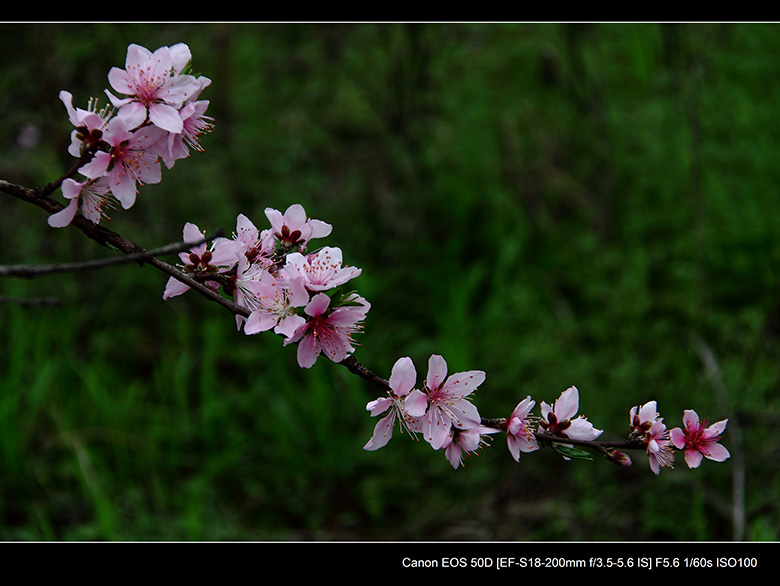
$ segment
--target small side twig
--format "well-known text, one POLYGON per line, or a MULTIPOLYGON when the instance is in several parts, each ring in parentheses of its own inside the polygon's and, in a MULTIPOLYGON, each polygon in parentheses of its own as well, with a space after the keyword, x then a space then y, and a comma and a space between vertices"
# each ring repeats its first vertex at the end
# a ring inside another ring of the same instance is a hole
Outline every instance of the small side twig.
POLYGON ((134 262, 141 264, 153 257, 163 256, 186 251, 193 247, 213 240, 224 235, 224 230, 218 230, 213 233, 195 242, 181 242, 173 243, 148 251, 133 253, 120 257, 63 263, 36 265, 0 265, 0 277, 34 278, 47 275, 66 272, 73 272, 98 269, 134 262))
POLYGON ((61 307, 62 303, 58 298, 50 297, 41 297, 19 298, 4 296, 0 295, 0 304, 5 304, 16 305, 24 307, 38 306, 61 307))

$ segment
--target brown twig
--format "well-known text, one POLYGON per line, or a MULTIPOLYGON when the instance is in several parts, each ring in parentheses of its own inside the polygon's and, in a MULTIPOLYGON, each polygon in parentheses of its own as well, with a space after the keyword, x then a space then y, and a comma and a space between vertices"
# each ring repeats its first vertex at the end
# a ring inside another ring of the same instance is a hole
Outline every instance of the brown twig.
POLYGON ((18 305, 24 307, 38 307, 43 306, 60 307, 62 302, 58 299, 53 297, 41 297, 19 298, 4 296, 0 295, 0 304, 18 305))
POLYGON ((219 230, 197 241, 172 243, 149 251, 129 254, 125 256, 68 263, 61 263, 38 265, 0 265, 0 277, 34 278, 64 272, 74 272, 99 269, 134 262, 141 264, 153 257, 169 255, 185 251, 199 245, 213 240, 224 235, 224 230, 219 230))
MULTIPOLYGON (((153 266, 164 273, 179 280, 208 299, 218 303, 233 313, 248 317, 249 311, 225 298, 173 266, 155 257, 148 257, 148 252, 138 244, 105 227, 93 223, 81 215, 76 215, 70 225, 79 230, 89 238, 110 249, 119 251, 126 255, 141 255, 145 263, 153 266)), ((50 214, 60 211, 64 206, 44 194, 54 183, 42 188, 34 190, 0 179, 0 191, 37 206, 50 214)))

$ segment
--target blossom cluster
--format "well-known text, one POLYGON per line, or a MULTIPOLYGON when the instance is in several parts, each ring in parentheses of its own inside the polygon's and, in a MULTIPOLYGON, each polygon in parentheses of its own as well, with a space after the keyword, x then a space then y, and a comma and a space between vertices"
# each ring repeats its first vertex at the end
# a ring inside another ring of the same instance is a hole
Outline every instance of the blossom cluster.
MULTIPOLYGON (((456 469, 463 464, 463 458, 488 445, 485 436, 505 431, 508 450, 515 461, 520 461, 521 454, 539 451, 541 441, 556 447, 565 461, 583 454, 565 440, 573 440, 586 445, 601 436, 603 430, 597 428, 582 415, 577 415, 579 408, 579 391, 574 385, 563 391, 553 405, 541 402, 539 416, 531 414, 537 402, 528 396, 517 404, 510 416, 493 425, 486 425, 472 401, 474 391, 485 381, 486 373, 477 370, 457 373, 447 377, 447 364, 441 356, 433 355, 429 359, 427 377, 417 390, 417 373, 410 357, 400 358, 392 368, 387 395, 369 402, 366 407, 372 417, 388 413, 378 421, 364 449, 371 451, 384 447, 390 441, 396 424, 415 438, 419 432, 434 450, 444 450, 446 459, 456 469)), ((656 410, 656 401, 651 401, 642 406, 632 407, 629 415, 631 427, 627 446, 645 448, 651 470, 658 475, 662 466, 673 467, 675 449, 683 450, 686 463, 691 468, 697 468, 704 457, 720 463, 731 456, 728 451, 719 441, 728 421, 724 420, 708 426, 707 421, 701 422, 695 410, 684 411, 683 427, 668 430, 656 410)), ((608 446, 602 448, 604 456, 616 464, 629 466, 633 463, 625 453, 608 446)))
POLYGON ((730 452, 718 442, 729 420, 725 419, 708 426, 708 420, 700 421, 698 414, 693 410, 684 410, 683 427, 677 427, 669 430, 657 411, 657 402, 651 401, 641 406, 633 407, 630 412, 631 437, 643 443, 646 448, 649 464, 653 472, 658 475, 663 466, 673 467, 674 449, 683 450, 685 461, 689 468, 697 468, 705 458, 718 462, 724 461, 730 457, 730 452))
MULTIPOLYGON (((311 252, 306 252, 310 239, 326 237, 332 232, 332 226, 319 220, 308 218, 302 205, 294 203, 283 213, 269 207, 264 211, 271 227, 261 230, 245 215, 239 214, 232 238, 219 237, 209 245, 202 243, 180 254, 181 269, 214 290, 220 289, 239 305, 250 312, 248 317, 236 315, 237 327, 249 335, 271 330, 284 337, 284 345, 297 344, 297 361, 305 369, 313 366, 320 354, 335 362, 340 362, 354 351, 354 334, 359 332, 371 304, 354 291, 345 292, 342 286, 361 273, 361 269, 343 264, 342 251, 336 247, 323 247, 311 252)), ((171 276, 162 297, 166 299, 183 294, 190 286, 171 276)), ((203 234, 195 224, 187 223, 183 230, 184 242, 196 242, 203 239, 203 234)))
POLYGON ((126 210, 134 205, 140 185, 160 183, 163 163, 170 170, 177 160, 190 156, 190 149, 201 151, 200 136, 213 130, 212 119, 204 114, 210 101, 199 99, 200 93, 212 82, 209 78, 191 75, 191 51, 185 43, 168 46, 152 51, 132 43, 127 50, 125 69, 114 67, 107 74, 112 91, 105 89, 109 104, 101 108, 96 99, 91 99, 86 109, 74 107, 72 94, 64 89, 59 95, 66 108, 70 122, 74 127, 68 152, 75 157, 87 160, 77 171, 85 178, 80 181, 69 177, 62 182, 62 195, 70 201, 63 210, 50 216, 48 222, 53 228, 69 225, 79 208, 84 216, 95 224, 108 217, 108 210, 120 205, 126 210))
MULTIPOLYGON (((346 285, 361 273, 361 269, 344 264, 341 248, 326 246, 309 251, 310 241, 331 235, 332 225, 309 217, 301 204, 292 204, 284 213, 271 207, 264 209, 269 226, 261 230, 244 214, 238 214, 234 234, 208 241, 196 223, 186 223, 182 235, 190 250, 180 253, 180 270, 191 279, 170 277, 164 290, 163 300, 185 294, 193 280, 233 300, 243 310, 236 313, 236 328, 249 336, 270 330, 284 338, 284 345, 296 345, 298 366, 310 369, 321 355, 339 364, 355 351, 355 334, 361 331, 371 304, 346 285)), ((663 467, 673 467, 675 451, 683 451, 687 467, 697 468, 705 458, 721 463, 731 455, 719 442, 729 420, 725 419, 710 425, 693 410, 684 411, 682 427, 668 429, 653 400, 629 411, 629 433, 626 442, 597 442, 603 431, 579 414, 579 391, 574 385, 563 391, 553 405, 541 401, 538 414, 532 414, 537 402, 530 395, 521 400, 507 418, 484 419, 473 402, 474 394, 487 378, 483 370, 469 370, 450 374, 444 357, 436 354, 429 357, 426 377, 420 383, 411 357, 397 359, 388 381, 378 379, 387 392, 365 405, 371 416, 380 417, 364 450, 377 450, 387 445, 397 424, 414 438, 419 434, 435 451, 441 451, 456 470, 466 458, 488 444, 489 436, 503 432, 512 459, 550 445, 566 460, 583 457, 583 448, 593 448, 618 465, 631 465, 630 458, 616 447, 645 450, 650 469, 657 475, 663 467)), ((125 69, 114 67, 109 72, 108 106, 101 109, 93 99, 86 109, 73 107, 73 96, 65 90, 59 94, 74 128, 68 152, 79 159, 78 172, 85 178, 79 182, 68 175, 61 184, 63 196, 70 201, 66 208, 48 217, 52 228, 69 225, 78 211, 95 225, 107 217, 105 208, 133 207, 140 185, 161 182, 163 164, 170 170, 177 160, 190 156, 190 149, 201 151, 200 136, 213 130, 212 118, 205 115, 209 102, 198 98, 212 80, 191 74, 191 52, 186 44, 181 43, 152 52, 134 43, 127 48, 125 69)))
POLYGON ((552 406, 541 402, 541 416, 535 417, 530 414, 536 403, 529 395, 519 403, 508 418, 498 427, 484 425, 478 410, 472 401, 474 392, 486 379, 486 372, 477 370, 457 373, 447 377, 447 364, 443 357, 435 354, 429 358, 427 377, 422 384, 422 390, 415 389, 416 372, 410 357, 403 357, 395 363, 389 383, 388 397, 381 397, 367 404, 366 408, 374 417, 390 409, 390 413, 376 424, 373 435, 363 449, 375 450, 385 446, 391 437, 395 422, 400 421, 403 428, 414 435, 419 431, 434 450, 444 449, 446 458, 455 469, 463 464, 463 456, 473 453, 487 444, 485 436, 506 431, 508 449, 515 460, 519 461, 521 452, 528 453, 539 449, 536 433, 540 428, 555 436, 580 440, 593 440, 602 433, 582 416, 574 417, 578 411, 579 397, 577 387, 569 387, 552 406))

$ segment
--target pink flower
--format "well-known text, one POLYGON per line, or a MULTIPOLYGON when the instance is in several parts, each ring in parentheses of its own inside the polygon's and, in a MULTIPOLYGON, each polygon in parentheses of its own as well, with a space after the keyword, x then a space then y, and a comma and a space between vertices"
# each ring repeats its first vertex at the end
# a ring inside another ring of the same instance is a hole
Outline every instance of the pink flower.
POLYGON ((114 208, 114 200, 109 194, 109 187, 107 181, 103 178, 96 180, 88 180, 81 183, 69 178, 63 182, 61 187, 63 196, 71 202, 64 209, 51 215, 48 219, 48 225, 58 228, 69 225, 73 219, 79 207, 86 218, 95 224, 99 224, 101 219, 109 219, 103 208, 114 208))
POLYGON ((278 240, 285 251, 298 250, 303 251, 311 238, 320 238, 328 236, 331 232, 332 226, 322 221, 308 218, 304 209, 300 204, 293 204, 287 208, 284 214, 270 207, 265 209, 265 213, 271 224, 273 236, 278 240))
POLYGON ((630 423, 632 431, 629 437, 644 442, 650 466, 653 472, 658 476, 661 467, 668 467, 673 468, 674 454, 668 430, 657 412, 657 401, 650 401, 641 407, 635 406, 630 411, 630 423))
POLYGON ((93 151, 101 145, 103 132, 113 113, 113 109, 105 108, 97 111, 97 100, 90 100, 89 109, 74 108, 72 104, 73 95, 64 90, 58 95, 66 108, 70 121, 75 128, 71 135, 71 144, 67 150, 71 155, 78 158, 85 152, 93 151))
POLYGON ((518 404, 512 413, 506 424, 507 442, 509 451, 515 460, 519 462, 520 452, 528 453, 540 449, 534 434, 535 430, 535 425, 529 415, 536 403, 528 396, 518 404))
POLYGON ((305 256, 297 252, 292 253, 287 256, 285 268, 288 272, 301 276, 304 280, 307 289, 314 291, 325 291, 339 286, 361 274, 361 269, 353 267, 342 267, 342 253, 339 248, 325 247, 317 252, 305 256))
POLYGON ((489 444, 481 436, 497 433, 501 430, 480 425, 463 430, 453 427, 450 430, 449 435, 442 447, 445 451, 445 456, 455 470, 463 464, 463 459, 464 455, 469 456, 476 453, 478 449, 489 444))
POLYGON ((729 458, 730 454, 726 448, 718 443, 729 419, 722 420, 707 427, 708 419, 700 423, 698 414, 692 410, 685 410, 683 418, 683 429, 678 427, 671 430, 671 441, 677 449, 684 450, 684 458, 689 468, 696 468, 701 464, 703 457, 718 462, 722 462, 729 458))
POLYGON ((244 281, 240 287, 246 304, 252 310, 244 326, 245 334, 250 335, 275 328, 275 332, 290 337, 305 323, 305 319, 295 313, 293 308, 306 305, 309 299, 308 294, 300 281, 294 281, 291 288, 285 288, 282 282, 267 271, 262 270, 258 279, 244 281))
MULTIPOLYGON (((183 271, 189 274, 208 274, 212 275, 228 271, 237 263, 239 247, 237 242, 224 238, 216 238, 209 247, 208 243, 202 243, 193 247, 187 252, 183 252, 179 254, 182 263, 181 267, 183 271)), ((189 290, 189 286, 175 278, 171 277, 166 286, 163 296, 165 300, 172 297, 180 295, 189 290)), ((203 240, 204 234, 196 225, 188 222, 183 228, 183 239, 185 243, 192 243, 203 240)), ((218 289, 219 285, 207 280, 204 284, 214 289, 218 289)))
POLYGON ((404 406, 404 399, 416 393, 422 394, 419 390, 413 390, 416 383, 416 371, 410 357, 403 357, 396 362, 392 369, 389 385, 391 390, 388 396, 376 399, 368 403, 366 408, 373 417, 390 410, 388 414, 376 423, 372 437, 364 446, 365 450, 373 451, 385 446, 389 441, 392 435, 396 420, 400 420, 403 429, 413 435, 422 430, 419 419, 409 415, 404 406))
POLYGON ((271 261, 265 262, 274 252, 274 247, 269 245, 270 241, 265 234, 260 232, 253 222, 243 214, 239 214, 237 218, 235 235, 234 239, 240 243, 244 250, 244 254, 249 262, 253 263, 257 261, 269 266, 271 261))
POLYGON ((649 430, 658 417, 657 406, 657 401, 649 401, 640 407, 635 405, 630 411, 630 424, 632 429, 632 433, 636 434, 640 434, 649 430))
POLYGON ((92 180, 104 176, 108 178, 111 191, 126 210, 135 203, 138 183, 159 183, 161 179, 161 170, 159 158, 151 147, 160 139, 160 130, 153 127, 143 128, 134 132, 129 132, 122 119, 114 118, 109 123, 102 139, 110 146, 109 152, 99 151, 94 158, 80 169, 81 173, 92 180))
POLYGON ((447 441, 452 427, 464 430, 480 424, 481 418, 476 407, 467 398, 485 379, 485 372, 475 370, 457 373, 447 378, 447 364, 440 355, 432 355, 429 360, 428 374, 424 384, 423 393, 414 397, 409 397, 406 402, 407 412, 414 416, 421 417, 424 438, 437 450, 442 448, 447 441))
POLYGON ((173 168, 175 161, 190 156, 190 149, 200 152, 204 150, 200 143, 200 138, 203 134, 207 134, 213 130, 213 118, 204 114, 209 104, 207 100, 186 103, 179 112, 182 122, 182 131, 178 133, 170 133, 164 138, 165 144, 160 147, 162 158, 168 169, 173 168))
POLYGON ((370 304, 360 296, 353 294, 348 301, 354 305, 339 306, 333 309, 329 308, 331 300, 324 292, 314 295, 303 311, 310 317, 283 343, 298 343, 297 357, 299 365, 303 368, 311 368, 321 352, 334 362, 340 362, 354 351, 352 334, 360 330, 359 325, 370 308, 370 304))
POLYGON ((662 418, 658 418, 646 433, 646 449, 651 469, 657 476, 660 472, 660 468, 665 466, 673 469, 674 454, 670 439, 668 430, 663 422, 662 418))
POLYGON ((578 389, 573 386, 562 392, 553 408, 545 402, 541 402, 541 418, 539 424, 545 431, 554 435, 571 439, 590 441, 595 439, 602 434, 603 430, 596 429, 583 415, 573 419, 571 418, 577 413, 579 405, 578 389))
POLYGON ((180 73, 190 61, 191 55, 188 46, 182 43, 169 47, 161 47, 153 53, 147 49, 135 44, 128 45, 125 70, 114 67, 109 71, 108 79, 114 90, 128 97, 119 99, 106 91, 114 106, 120 109, 119 115, 127 120, 129 128, 135 128, 143 124, 147 118, 154 125, 168 132, 177 134, 183 131, 184 125, 179 109, 189 100, 198 95, 211 81, 207 78, 198 78, 180 73))

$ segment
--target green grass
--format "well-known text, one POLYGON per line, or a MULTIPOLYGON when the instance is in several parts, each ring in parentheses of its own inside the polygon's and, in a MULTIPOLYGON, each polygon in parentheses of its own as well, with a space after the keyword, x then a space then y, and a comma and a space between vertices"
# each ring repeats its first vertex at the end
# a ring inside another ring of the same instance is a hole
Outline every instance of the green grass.
MULTIPOLYGON (((431 353, 443 354, 453 371, 480 368, 488 375, 475 400, 485 416, 506 416, 526 394, 550 403, 572 383, 581 390, 581 411, 611 439, 627 433, 629 408, 655 398, 668 425, 678 425, 684 408, 695 408, 703 417, 731 419, 725 440, 733 459, 689 471, 681 461, 655 478, 640 453, 629 470, 601 462, 564 462, 550 449, 512 461, 501 436, 458 472, 423 443, 397 436, 379 453, 362 451, 375 422, 364 409, 376 390, 323 359, 305 371, 277 336, 238 334, 232 315, 192 294, 162 302, 165 275, 131 265, 89 273, 0 282, 4 296, 58 296, 62 308, 0 307, 0 538, 7 540, 270 540, 315 539, 683 540, 776 539, 780 530, 778 455, 773 438, 778 424, 778 193, 780 132, 773 122, 780 96, 777 25, 533 24, 475 25, 39 25, 2 25, 0 69, 0 178, 33 187, 55 179, 72 164, 66 152, 70 128, 57 92, 68 88, 78 104, 103 92, 109 67, 123 65, 126 46, 132 41, 151 48, 182 41, 191 45, 197 70, 214 81, 205 92, 217 129, 203 141, 207 150, 164 171, 161 184, 144 186, 134 209, 115 213, 109 227, 149 248, 179 239, 185 221, 232 232, 238 212, 265 226, 264 208, 299 204, 334 227, 327 244, 342 247, 347 263, 364 268, 355 286, 372 304, 356 357, 385 377, 398 356, 412 356, 422 377, 431 353), (710 380, 695 346, 700 339, 712 351, 723 378, 710 380), (29 124, 38 131, 38 143, 23 149, 17 139, 29 124), (745 526, 732 527, 733 507, 744 507, 745 526)), ((0 264, 67 261, 110 255, 73 230, 51 230, 39 210, 6 196, 0 223, 0 264)))

